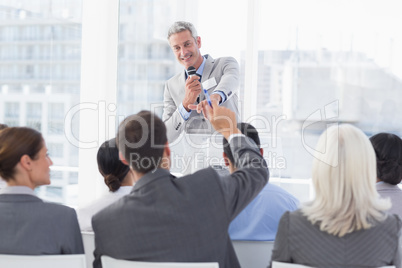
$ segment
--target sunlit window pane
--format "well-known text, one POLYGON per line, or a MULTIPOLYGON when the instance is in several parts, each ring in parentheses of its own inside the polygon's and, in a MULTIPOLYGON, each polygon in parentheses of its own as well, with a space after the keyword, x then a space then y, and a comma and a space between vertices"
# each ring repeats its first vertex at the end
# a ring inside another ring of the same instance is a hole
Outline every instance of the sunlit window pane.
MULTIPOLYGON (((401 136, 402 123, 396 115, 402 113, 402 49, 402 35, 398 28, 402 21, 398 11, 398 1, 343 1, 288 0, 284 1, 260 1, 258 28, 258 66, 257 113, 264 116, 274 126, 272 118, 283 116, 287 119, 279 122, 275 131, 270 133, 272 138, 278 138, 282 144, 271 150, 281 151, 280 156, 286 160, 286 167, 271 170, 274 176, 297 178, 310 178, 312 158, 311 152, 314 148, 318 137, 329 124, 336 122, 353 124, 360 128, 369 136, 379 132, 391 132, 401 136)), ((244 95, 248 89, 243 86, 244 95)))
MULTIPOLYGON (((163 90, 165 81, 175 74, 176 63, 166 38, 167 29, 172 20, 179 11, 175 7, 180 1, 174 0, 166 1, 156 0, 152 1, 142 0, 120 0, 119 28, 118 71, 118 115, 126 116, 137 112, 144 109, 150 110, 152 104, 157 104, 161 105, 163 101, 163 90)), ((156 113, 161 117, 162 108, 156 111, 156 113)))
MULTIPOLYGON (((64 118, 69 109, 79 103, 80 83, 81 27, 81 0, 60 1, 54 0, 47 1, 37 0, 18 0, 12 1, 0 0, 0 107, 4 111, 0 111, 0 121, 10 126, 27 126, 41 131, 45 139, 54 164, 52 167, 51 186, 45 186, 38 190, 39 195, 45 199, 50 196, 50 200, 57 203, 74 204, 75 200, 68 199, 67 196, 71 183, 76 184, 78 180, 69 178, 70 169, 76 169, 78 162, 78 150, 67 141, 64 134, 64 118)), ((79 126, 78 118, 69 124, 76 130, 79 126)))

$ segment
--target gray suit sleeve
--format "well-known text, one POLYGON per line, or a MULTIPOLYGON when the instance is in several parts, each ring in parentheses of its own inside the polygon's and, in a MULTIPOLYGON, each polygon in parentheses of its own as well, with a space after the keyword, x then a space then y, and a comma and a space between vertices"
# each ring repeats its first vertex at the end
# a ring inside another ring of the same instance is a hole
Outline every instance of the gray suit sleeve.
POLYGON ((166 126, 167 130, 167 137, 169 142, 171 142, 178 138, 183 129, 183 126, 185 121, 182 117, 171 95, 169 87, 167 82, 165 83, 164 96, 164 105, 162 119, 164 122, 166 126))
POLYGON ((221 177, 221 182, 225 199, 229 220, 231 221, 254 199, 267 183, 269 175, 267 164, 253 141, 245 136, 239 136, 233 138, 230 142, 230 146, 235 160, 235 164, 238 170, 229 176, 221 177))
POLYGON ((214 91, 219 91, 223 92, 226 96, 226 101, 228 101, 237 91, 239 87, 239 66, 236 60, 232 57, 227 57, 222 65, 222 75, 220 79, 220 81, 216 88, 215 87, 214 91))

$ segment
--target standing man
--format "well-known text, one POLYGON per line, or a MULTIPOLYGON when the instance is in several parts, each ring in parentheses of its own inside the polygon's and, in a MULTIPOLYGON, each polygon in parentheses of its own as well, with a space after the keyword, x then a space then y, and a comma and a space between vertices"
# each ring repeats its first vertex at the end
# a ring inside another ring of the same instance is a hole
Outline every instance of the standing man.
POLYGON ((214 59, 208 54, 203 56, 200 51, 201 45, 201 37, 197 35, 195 27, 189 22, 177 21, 169 29, 167 38, 172 49, 179 63, 185 67, 185 71, 181 72, 177 74, 166 82, 164 92, 164 106, 162 120, 166 123, 167 131, 168 141, 172 142, 180 135, 183 130, 188 133, 213 133, 213 129, 208 121, 200 114, 190 109, 189 105, 194 104, 198 104, 205 100, 205 96, 203 92, 203 88, 207 90, 210 96, 211 100, 217 100, 219 104, 232 110, 239 121, 238 100, 237 92, 239 85, 239 67, 237 61, 231 57, 226 57, 214 59), (191 76, 187 75, 187 69, 191 66, 195 67, 197 75, 191 76))
POLYGON ((234 112, 218 105, 216 101, 212 101, 213 109, 206 105, 204 114, 208 115, 212 126, 228 140, 239 171, 222 178, 213 168, 207 168, 190 175, 177 178, 169 172, 171 162, 169 145, 166 134, 166 128, 162 120, 148 111, 144 111, 128 117, 120 124, 117 139, 121 161, 129 164, 133 172, 136 183, 131 192, 92 217, 93 228, 95 235, 94 268, 101 267, 101 256, 106 255, 119 259, 143 261, 168 262, 218 262, 220 268, 239 268, 240 266, 228 233, 229 224, 261 190, 268 181, 268 172, 267 165, 254 142, 243 135, 237 127, 234 112))

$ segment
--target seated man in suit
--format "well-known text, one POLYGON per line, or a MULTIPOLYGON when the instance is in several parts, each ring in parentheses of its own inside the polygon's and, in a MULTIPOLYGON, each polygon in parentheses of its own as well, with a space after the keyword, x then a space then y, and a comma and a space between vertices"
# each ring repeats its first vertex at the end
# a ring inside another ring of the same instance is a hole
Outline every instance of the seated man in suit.
POLYGON ((136 183, 131 192, 95 215, 92 219, 93 228, 95 235, 94 268, 101 267, 101 256, 106 255, 119 259, 164 262, 218 262, 220 268, 236 268, 240 267, 228 233, 229 224, 263 188, 269 179, 267 166, 256 145, 252 140, 242 135, 237 126, 234 112, 217 104, 217 100, 212 102, 213 109, 207 105, 204 110, 212 126, 229 141, 238 171, 225 177, 219 176, 213 168, 207 168, 190 175, 179 178, 174 177, 169 171, 171 162, 169 144, 167 140, 166 127, 161 119, 146 110, 128 117, 120 124, 117 136, 118 147, 121 159, 131 167, 136 183))
MULTIPOLYGON (((257 196, 231 223, 229 229, 229 234, 232 240, 257 240, 270 241, 275 240, 276 233, 278 228, 279 221, 284 212, 289 211, 293 211, 298 208, 299 202, 296 198, 286 191, 278 186, 268 183, 264 188, 257 196)), ((230 147, 226 138, 223 138, 223 147, 224 151, 223 156, 226 164, 229 168, 230 174, 237 170, 234 158, 230 147)), ((258 132, 252 125, 245 123, 239 123, 238 127, 243 134, 252 139, 260 148, 260 141, 258 132)), ((261 155, 263 155, 263 149, 259 148, 261 155)))
POLYGON ((202 92, 202 85, 209 94, 211 99, 217 100, 220 104, 234 111, 239 121, 238 102, 237 92, 239 85, 239 67, 237 61, 231 57, 225 57, 214 59, 208 54, 203 56, 200 51, 201 45, 201 37, 197 35, 195 27, 189 22, 177 21, 169 29, 167 38, 175 56, 180 64, 184 66, 186 70, 177 74, 166 82, 164 92, 164 106, 162 118, 166 125, 168 141, 172 143, 184 131, 188 133, 212 133, 213 129, 207 120, 204 119, 202 115, 197 113, 188 106, 194 104, 198 104, 205 100, 205 96, 202 92), (188 76, 187 69, 192 65, 196 70, 196 75, 188 76))

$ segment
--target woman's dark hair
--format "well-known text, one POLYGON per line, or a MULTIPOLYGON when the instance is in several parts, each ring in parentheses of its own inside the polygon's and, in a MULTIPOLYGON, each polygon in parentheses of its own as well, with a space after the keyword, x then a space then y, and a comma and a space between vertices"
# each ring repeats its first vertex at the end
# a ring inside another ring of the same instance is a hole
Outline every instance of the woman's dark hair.
POLYGON ((33 129, 25 127, 9 127, 11 128, 6 128, 0 131, 0 175, 6 182, 14 178, 15 172, 15 167, 19 162, 22 156, 27 155, 32 159, 36 159, 38 153, 44 145, 44 141, 41 133, 33 129))
POLYGON ((402 179, 402 142, 401 138, 393 134, 387 133, 380 133, 371 137, 370 140, 374 148, 376 156, 377 164, 377 178, 380 180, 393 185, 396 185, 400 183, 402 179))
POLYGON ((104 178, 105 183, 108 187, 110 191, 115 192, 120 188, 122 182, 131 168, 120 161, 118 149, 114 138, 103 143, 99 149, 97 155, 97 160, 99 172, 101 173, 104 178))

